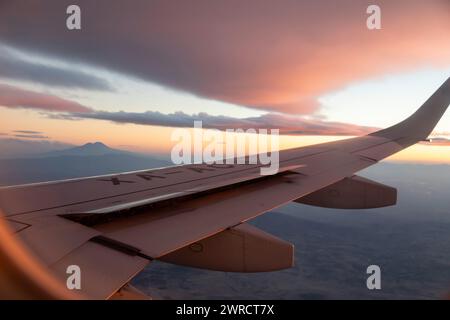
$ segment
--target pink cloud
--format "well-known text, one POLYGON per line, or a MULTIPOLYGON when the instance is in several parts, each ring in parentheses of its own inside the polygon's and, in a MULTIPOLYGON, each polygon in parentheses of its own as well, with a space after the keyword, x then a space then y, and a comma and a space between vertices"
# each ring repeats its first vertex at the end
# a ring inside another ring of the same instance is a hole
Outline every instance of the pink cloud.
POLYGON ((35 92, 3 84, 0 84, 0 106, 11 108, 28 108, 59 112, 78 112, 82 113, 91 111, 93 110, 76 102, 64 99, 53 95, 35 92))
POLYGON ((361 80, 389 73, 410 70, 421 67, 448 66, 450 54, 450 2, 446 0, 376 0, 382 11, 382 30, 371 31, 366 28, 366 7, 374 1, 364 0, 315 1, 297 0, 186 0, 182 1, 164 0, 136 0, 124 10, 122 1, 77 1, 83 12, 83 29, 79 32, 70 32, 65 29, 62 15, 69 2, 28 1, 16 0, 3 5, 0 15, 0 39, 11 45, 63 59, 97 65, 170 87, 215 99, 260 109, 290 113, 312 113, 318 109, 317 96, 361 80))

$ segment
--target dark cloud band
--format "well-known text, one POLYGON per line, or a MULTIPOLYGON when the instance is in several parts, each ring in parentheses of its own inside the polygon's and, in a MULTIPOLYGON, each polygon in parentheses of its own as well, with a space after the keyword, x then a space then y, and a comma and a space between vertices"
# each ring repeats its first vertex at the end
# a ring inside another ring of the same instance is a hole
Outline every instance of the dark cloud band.
POLYGON ((20 134, 41 134, 44 133, 39 131, 25 130, 15 130, 12 132, 20 134))
POLYGON ((48 139, 49 137, 44 135, 34 134, 17 134, 13 136, 18 138, 33 139, 48 139))
POLYGON ((180 111, 170 114, 164 114, 159 112, 151 111, 140 113, 95 111, 90 113, 76 113, 52 115, 51 117, 61 119, 71 120, 84 119, 108 120, 117 123, 129 123, 143 125, 192 128, 194 125, 194 121, 202 121, 203 128, 207 128, 223 130, 230 129, 279 129, 281 134, 312 135, 360 135, 375 131, 375 128, 360 126, 344 123, 326 121, 318 119, 307 119, 300 117, 275 114, 268 114, 257 117, 239 118, 224 116, 216 116, 205 113, 190 115, 180 111))
POLYGON ((103 79, 91 74, 76 70, 60 68, 35 62, 31 62, 20 58, 14 54, 14 50, 9 49, 0 43, 0 78, 26 81, 58 87, 77 89, 77 88, 92 90, 112 91, 114 90, 107 80, 103 79))

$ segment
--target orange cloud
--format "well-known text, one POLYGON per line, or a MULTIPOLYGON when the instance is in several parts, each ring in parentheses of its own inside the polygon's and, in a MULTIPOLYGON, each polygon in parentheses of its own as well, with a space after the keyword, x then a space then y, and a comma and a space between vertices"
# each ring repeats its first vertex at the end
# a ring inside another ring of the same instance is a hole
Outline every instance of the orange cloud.
POLYGON ((35 92, 3 84, 0 84, 0 106, 11 108, 29 108, 49 111, 66 112, 80 112, 82 113, 91 111, 91 109, 76 102, 67 100, 53 95, 35 92))

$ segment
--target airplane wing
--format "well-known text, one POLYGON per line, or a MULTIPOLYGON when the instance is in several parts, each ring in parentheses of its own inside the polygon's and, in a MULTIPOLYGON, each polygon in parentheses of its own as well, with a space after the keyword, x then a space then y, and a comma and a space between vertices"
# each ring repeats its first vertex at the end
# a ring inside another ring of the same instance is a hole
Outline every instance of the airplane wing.
POLYGON ((365 136, 288 150, 280 151, 280 171, 276 174, 264 177, 259 174, 260 164, 251 165, 205 164, 178 166, 87 178, 0 188, 0 207, 3 211, 3 220, 8 222, 16 237, 26 244, 33 256, 65 286, 68 277, 67 268, 73 265, 79 266, 81 271, 81 293, 84 297, 97 299, 118 298, 135 298, 142 295, 127 284, 134 276, 155 259, 177 264, 215 270, 242 272, 256 272, 276 270, 290 267, 293 263, 293 245, 264 232, 246 223, 250 219, 292 201, 330 208, 373 208, 396 204, 396 189, 353 174, 419 141, 426 139, 446 110, 450 102, 450 77, 412 116, 394 126, 365 136))

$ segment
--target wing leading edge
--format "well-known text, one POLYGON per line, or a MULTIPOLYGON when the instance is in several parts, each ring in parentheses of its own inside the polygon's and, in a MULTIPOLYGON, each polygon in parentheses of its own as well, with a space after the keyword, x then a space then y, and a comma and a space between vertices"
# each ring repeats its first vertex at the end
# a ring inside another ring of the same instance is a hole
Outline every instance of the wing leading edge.
MULTIPOLYGON (((254 217, 291 201, 300 201, 309 194, 309 202, 323 199, 320 190, 348 190, 353 184, 366 186, 370 192, 381 192, 384 198, 377 198, 374 204, 395 204, 392 188, 359 179, 349 180, 357 172, 427 137, 450 104, 450 77, 412 116, 393 126, 365 136, 279 152, 281 173, 263 178, 254 174, 260 167, 240 165, 226 166, 191 165, 51 183, 0 188, 0 206, 5 212, 5 219, 13 225, 17 237, 26 243, 34 255, 65 284, 67 264, 79 264, 89 269, 85 274, 87 283, 81 291, 88 297, 110 298, 154 258, 181 264, 218 270, 251 271, 266 271, 289 266, 292 259, 290 246, 281 240, 247 228, 243 223, 254 217), (219 263, 213 252, 218 248, 225 249, 243 247, 245 251, 239 260, 230 253, 229 264, 219 263), (280 250, 263 250, 270 247, 284 249, 285 255, 280 258, 280 250), (285 262, 274 265, 276 259, 285 262), (264 260, 257 258, 265 254, 264 260)), ((351 204, 359 208, 367 206, 367 202, 351 204)), ((351 197, 361 197, 361 193, 350 193, 351 197)), ((374 197, 372 193, 364 193, 370 200, 374 197)))

